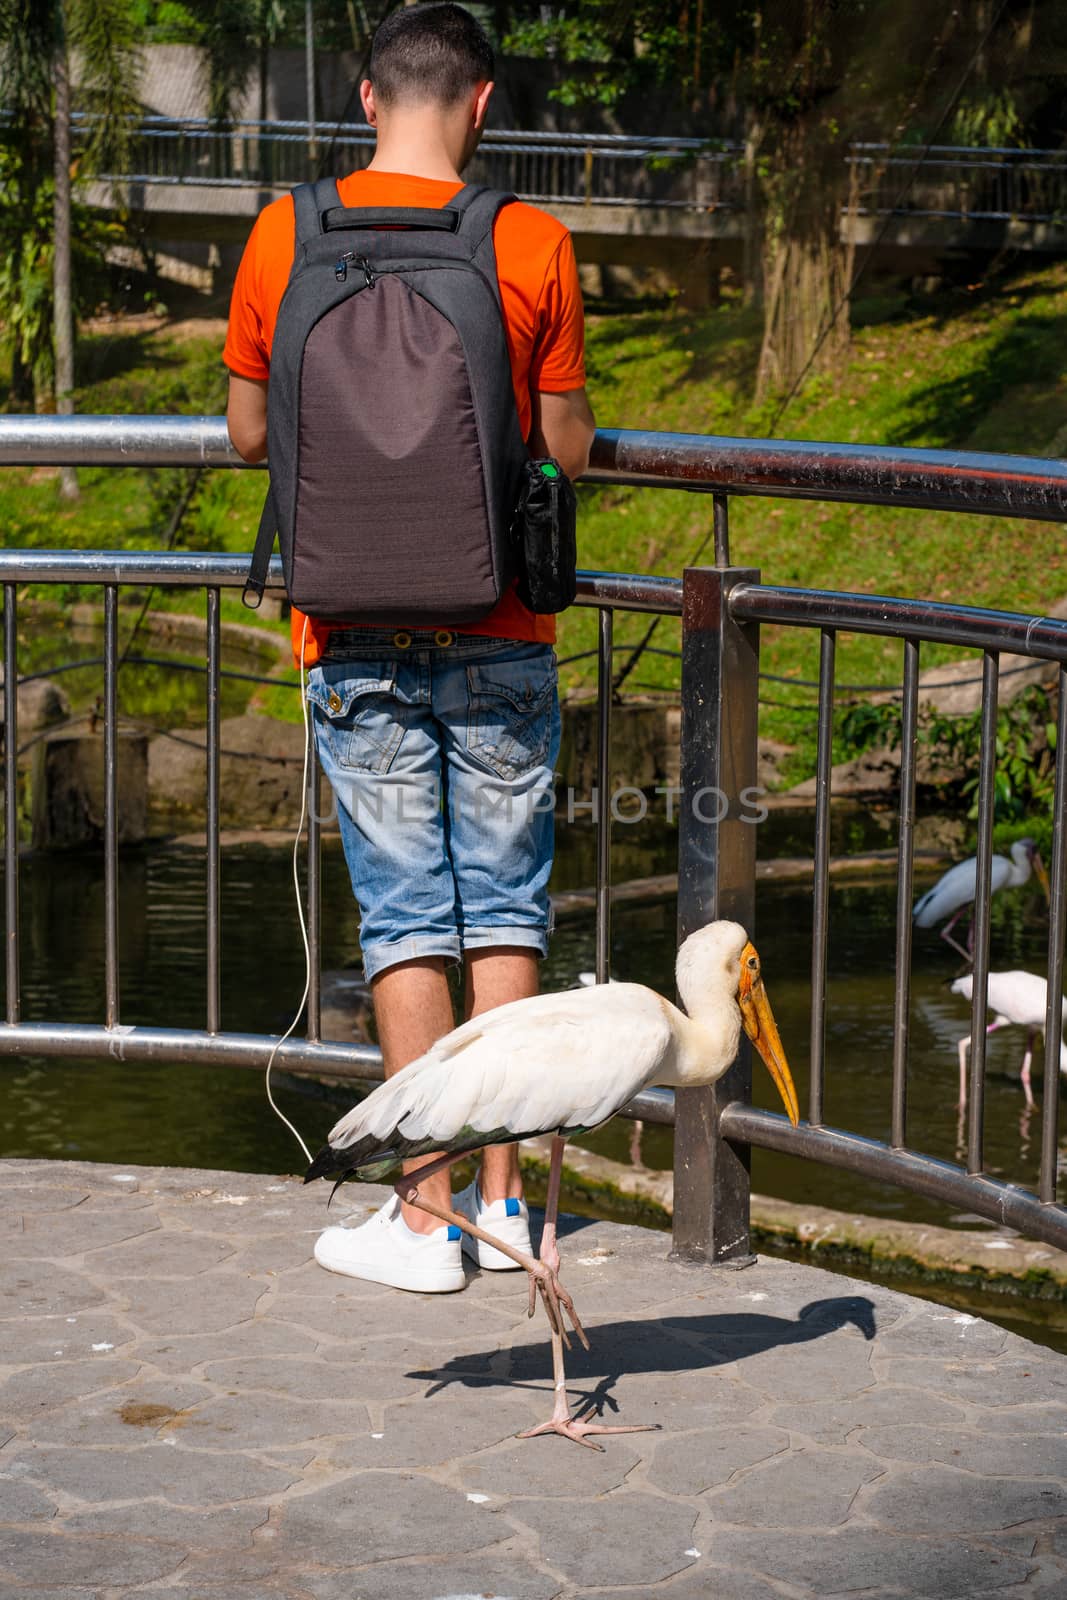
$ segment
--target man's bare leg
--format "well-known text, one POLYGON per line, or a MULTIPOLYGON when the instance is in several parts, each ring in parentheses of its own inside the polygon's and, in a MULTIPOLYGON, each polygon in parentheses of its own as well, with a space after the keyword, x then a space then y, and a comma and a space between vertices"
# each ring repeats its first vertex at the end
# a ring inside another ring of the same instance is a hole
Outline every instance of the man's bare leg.
MULTIPOLYGON (((471 1018, 511 1001, 536 995, 539 991, 539 959, 536 953, 524 947, 495 946, 467 952, 465 972, 465 1015, 471 1018)), ((488 1146, 482 1153, 479 1187, 486 1205, 508 1198, 520 1198, 522 1191, 517 1145, 488 1146)), ((435 1193, 428 1198, 438 1199, 435 1193)))
MULTIPOLYGON (((395 964, 371 980, 376 1024, 387 1079, 426 1052, 434 1042, 453 1029, 455 1024, 444 958, 428 957, 395 964)), ((451 1188, 448 1170, 443 1170, 424 1180, 421 1192, 440 1208, 450 1208, 451 1188)), ((404 1219, 414 1232, 427 1233, 441 1226, 439 1219, 405 1202, 402 1207, 404 1219)), ((433 1161, 432 1153, 404 1163, 405 1174, 433 1161)))

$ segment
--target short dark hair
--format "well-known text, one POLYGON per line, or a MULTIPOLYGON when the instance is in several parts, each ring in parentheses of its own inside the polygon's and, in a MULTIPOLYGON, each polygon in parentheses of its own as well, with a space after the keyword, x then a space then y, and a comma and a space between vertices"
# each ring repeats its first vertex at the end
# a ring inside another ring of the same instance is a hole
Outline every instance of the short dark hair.
POLYGON ((385 18, 374 35, 368 74, 378 99, 386 104, 398 101, 433 101, 452 106, 479 83, 491 80, 494 73, 494 54, 487 35, 474 17, 460 6, 449 2, 398 7, 385 18))

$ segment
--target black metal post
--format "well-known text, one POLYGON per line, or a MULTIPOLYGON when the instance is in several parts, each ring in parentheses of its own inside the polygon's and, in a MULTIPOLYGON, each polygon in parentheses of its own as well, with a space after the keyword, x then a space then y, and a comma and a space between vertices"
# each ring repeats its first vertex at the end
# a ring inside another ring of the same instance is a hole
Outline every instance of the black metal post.
MULTIPOLYGON (((678 919, 679 941, 718 916, 736 919, 752 933, 755 904, 756 832, 744 808, 753 806, 757 775, 758 625, 735 622, 730 613, 729 596, 735 585, 758 582, 758 572, 740 568, 690 568, 685 571, 683 590, 681 786, 678 919)), ((673 1259, 736 1266, 749 1264, 750 1149, 721 1138, 719 1124, 725 1106, 750 1097, 752 1065, 744 1038, 736 1063, 714 1086, 677 1090, 674 1159, 673 1259)))
POLYGON ((915 791, 919 669, 919 642, 905 639, 901 739, 901 764, 896 925, 896 983, 894 1007, 891 1129, 891 1145, 899 1150, 906 1144, 908 1051, 909 1046, 915 805, 915 791))
POLYGON ((599 612, 596 827, 596 931, 595 970, 597 983, 606 983, 610 976, 611 936, 611 779, 610 756, 611 712, 613 690, 612 669, 613 647, 613 610, 602 606, 599 612))
POLYGON ((817 751, 813 902, 809 1107, 809 1122, 814 1126, 821 1124, 823 1117, 826 975, 829 910, 829 845, 836 634, 831 628, 821 632, 817 751))
POLYGON ((1050 867, 1049 942, 1048 950, 1046 1021, 1042 1099, 1042 1148, 1039 1195, 1041 1201, 1050 1204, 1056 1202, 1060 1084, 1059 1059, 1063 1025, 1062 997, 1065 933, 1067 929, 1067 667, 1060 667, 1059 678, 1053 846, 1050 867))
POLYGON ((107 1028, 114 1028, 119 1021, 118 865, 117 720, 118 632, 118 587, 107 583, 104 587, 104 731, 104 900, 105 922, 105 1020, 107 1028))
POLYGON ((986 1018, 990 956, 992 842, 995 801, 996 749, 999 673, 999 654, 988 649, 983 656, 981 739, 977 831, 976 884, 973 927, 974 950, 972 980, 972 1011, 970 1077, 968 1089, 967 1170, 972 1176, 984 1172, 984 1107, 986 1040, 986 1018))
POLYGON ((319 774, 314 729, 309 720, 307 760, 307 893, 308 991, 306 1015, 306 1038, 315 1043, 321 1038, 321 850, 321 822, 319 808, 319 774))
POLYGON ((5 583, 4 588, 4 812, 6 1021, 11 1024, 20 1023, 19 899, 17 739, 17 612, 15 583, 5 583))
POLYGON ((206 746, 206 901, 207 923, 206 1027, 211 1035, 220 1032, 220 847, 219 843, 220 763, 220 590, 208 587, 207 592, 207 667, 206 746))

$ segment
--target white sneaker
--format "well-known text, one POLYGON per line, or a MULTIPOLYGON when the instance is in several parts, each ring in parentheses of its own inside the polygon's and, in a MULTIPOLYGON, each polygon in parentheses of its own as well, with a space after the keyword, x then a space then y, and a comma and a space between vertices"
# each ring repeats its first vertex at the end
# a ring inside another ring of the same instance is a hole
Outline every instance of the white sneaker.
POLYGON ((426 1235, 414 1232, 403 1219, 399 1197, 395 1196, 366 1222, 355 1228, 331 1226, 317 1238, 313 1252, 317 1262, 328 1270, 372 1282, 420 1293, 446 1293, 464 1289, 465 1279, 460 1246, 461 1230, 454 1225, 443 1226, 426 1235))
MULTIPOLYGON (((475 1179, 469 1186, 452 1197, 453 1209, 468 1220, 513 1248, 528 1255, 533 1255, 529 1227, 529 1211, 524 1201, 516 1199, 501 1200, 486 1206, 475 1179)), ((519 1265, 501 1251, 463 1232, 460 1247, 483 1269, 497 1271, 522 1270, 519 1265)))

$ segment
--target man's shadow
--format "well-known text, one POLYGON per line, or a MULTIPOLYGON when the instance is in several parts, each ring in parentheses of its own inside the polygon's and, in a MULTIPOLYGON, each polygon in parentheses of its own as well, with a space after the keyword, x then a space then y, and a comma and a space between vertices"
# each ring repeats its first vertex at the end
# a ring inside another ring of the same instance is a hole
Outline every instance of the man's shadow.
MULTIPOLYGON (((756 1311, 736 1311, 593 1324, 586 1328, 592 1347, 587 1353, 573 1336, 567 1358, 567 1388, 583 1391, 577 1413, 586 1417, 619 1410, 613 1391, 621 1375, 666 1375, 712 1368, 778 1348, 784 1350, 816 1340, 847 1326, 856 1327, 868 1342, 876 1337, 875 1304, 863 1296, 842 1296, 813 1301, 801 1309, 795 1320, 756 1311)), ((551 1350, 547 1339, 506 1351, 473 1352, 452 1358, 440 1367, 410 1372, 406 1376, 429 1384, 427 1399, 456 1383, 473 1389, 497 1386, 542 1389, 551 1382, 551 1350)))

